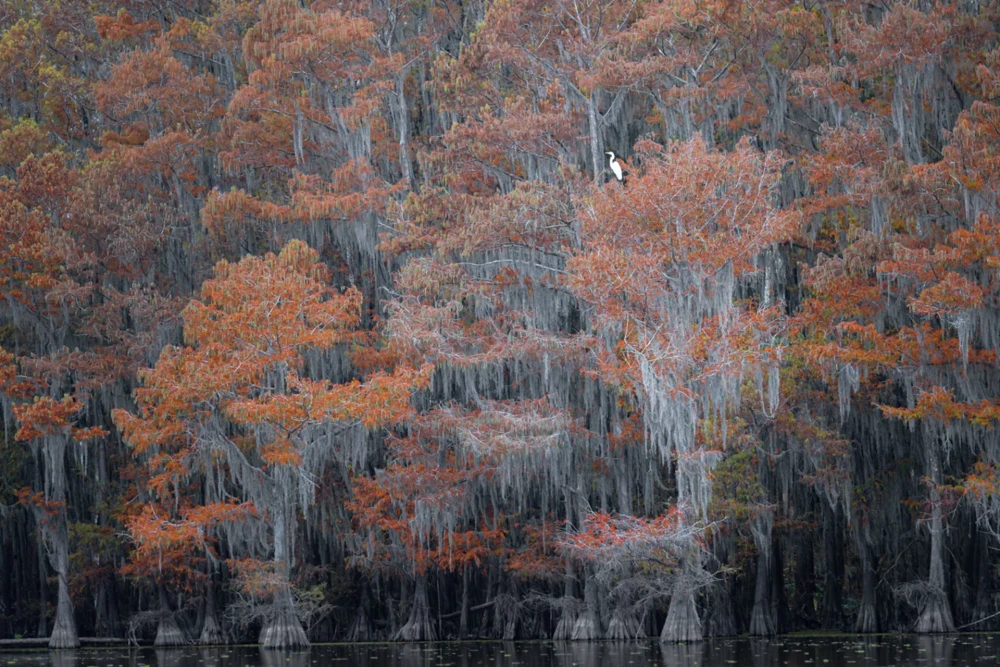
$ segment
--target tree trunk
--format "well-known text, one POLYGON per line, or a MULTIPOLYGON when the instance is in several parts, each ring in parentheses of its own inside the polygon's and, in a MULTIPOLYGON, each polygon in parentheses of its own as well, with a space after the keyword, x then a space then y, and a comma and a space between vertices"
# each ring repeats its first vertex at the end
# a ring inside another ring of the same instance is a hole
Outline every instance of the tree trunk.
POLYGON ((405 70, 397 76, 395 84, 395 93, 398 131, 399 143, 399 158, 402 177, 407 180, 410 188, 414 188, 413 168, 408 149, 408 140, 410 132, 409 119, 409 112, 404 91, 405 77, 405 70))
POLYGON ((185 635, 179 624, 170 604, 167 592, 163 584, 159 584, 158 589, 160 617, 154 642, 154 646, 158 647, 181 646, 187 643, 185 635))
POLYGON ((50 559, 58 578, 56 615, 49 643, 49 649, 75 648, 80 646, 68 584, 69 559, 68 550, 68 528, 67 524, 65 458, 66 439, 61 436, 55 436, 47 439, 44 449, 47 466, 46 493, 47 499, 58 507, 56 515, 50 519, 51 524, 48 530, 48 540, 50 544, 50 559))
POLYGON ((273 616, 261 629, 258 642, 261 647, 267 649, 288 649, 292 650, 303 649, 309 647, 309 641, 296 613, 290 586, 286 583, 275 595, 274 610, 273 616))
POLYGON ((568 640, 572 638, 573 630, 575 626, 577 614, 576 607, 576 601, 574 597, 574 587, 575 575, 573 565, 571 561, 567 561, 564 582, 564 592, 561 607, 561 615, 552 637, 553 640, 568 640))
POLYGON ((603 153, 601 149, 601 139, 598 113, 597 90, 595 89, 590 94, 587 100, 589 135, 592 162, 594 170, 594 182, 600 183, 603 172, 603 153))
POLYGON ((416 586, 409 617, 407 623, 398 631, 393 639, 399 641, 435 641, 437 638, 430 611, 426 588, 426 575, 418 575, 416 579, 416 586))
POLYGON ((858 633, 878 633, 878 621, 875 603, 875 572, 873 558, 870 545, 861 536, 858 547, 861 558, 862 580, 862 597, 857 618, 854 625, 854 631, 858 633))
POLYGON ((796 560, 794 572, 795 592, 793 598, 793 612, 797 621, 796 626, 815 630, 819 625, 816 615, 815 596, 814 534, 810 532, 802 534, 797 537, 796 560))
POLYGON ((262 648, 275 649, 301 649, 309 646, 309 641, 297 615, 289 581, 290 565, 289 557, 292 552, 292 537, 294 528, 290 524, 290 518, 293 514, 288 507, 286 499, 274 514, 274 560, 277 571, 281 577, 282 584, 274 597, 274 604, 272 616, 262 627, 258 642, 262 648))
POLYGON ((843 623, 842 598, 842 582, 844 574, 844 552, 842 534, 839 528, 840 523, 839 518, 841 513, 838 505, 836 511, 827 503, 823 503, 824 579, 824 591, 821 610, 821 623, 824 628, 838 630, 842 629, 843 623))
POLYGON ((592 576, 587 576, 585 587, 585 607, 583 612, 577 619, 574 625, 572 635, 572 640, 596 640, 601 638, 601 625, 599 616, 597 594, 597 585, 592 576))
POLYGON ((772 531, 771 557, 770 561, 772 566, 770 577, 770 598, 772 602, 772 610, 775 621, 775 627, 778 634, 788 633, 790 629, 790 612, 784 584, 784 561, 781 543, 777 536, 772 531))
POLYGON ((369 590, 367 584, 362 587, 361 599, 355 613, 355 615, 347 634, 347 641, 354 642, 360 642, 369 641, 374 638, 374 634, 371 623, 368 608, 370 603, 369 590))
POLYGON ((701 641, 703 637, 701 624, 694 598, 694 591, 686 574, 687 565, 682 565, 681 573, 674 585, 667 616, 660 635, 660 640, 670 642, 686 642, 701 641))
POLYGON ((217 618, 216 600, 215 595, 214 582, 210 576, 206 586, 206 594, 204 606, 204 618, 198 643, 202 645, 215 645, 225 643, 225 638, 217 618))
POLYGON ((470 568, 467 564, 463 569, 462 576, 462 589, 461 608, 459 630, 459 638, 464 640, 468 635, 469 609, 469 586, 470 568))
POLYGON ((639 639, 644 639, 647 635, 638 620, 635 613, 632 609, 619 606, 612 613, 606 634, 606 639, 616 641, 621 641, 639 639))
POLYGON ((941 481, 940 464, 936 450, 932 448, 929 454, 929 462, 931 477, 930 495, 931 513, 930 525, 931 543, 930 565, 927 597, 916 624, 915 631, 920 634, 929 633, 954 632, 955 628, 946 589, 946 581, 944 567, 944 526, 940 495, 936 487, 941 481))
POLYGON ((37 630, 37 637, 44 637, 49 636, 47 615, 48 609, 48 595, 47 568, 45 550, 46 552, 45 538, 43 532, 46 529, 41 525, 38 526, 38 539, 37 546, 39 585, 40 592, 39 607, 39 614, 37 630))
POLYGON ((777 632, 775 619, 772 611, 769 594, 770 590, 770 580, 771 561, 770 547, 760 550, 757 562, 754 601, 749 630, 749 634, 753 636, 773 636, 777 632))

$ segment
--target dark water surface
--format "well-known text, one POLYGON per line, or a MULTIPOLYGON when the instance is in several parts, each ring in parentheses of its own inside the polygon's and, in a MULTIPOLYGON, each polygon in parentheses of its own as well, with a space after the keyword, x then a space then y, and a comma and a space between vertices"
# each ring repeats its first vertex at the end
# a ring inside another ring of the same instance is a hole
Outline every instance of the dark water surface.
POLYGON ((85 649, 61 652, 0 650, 0 667, 36 667, 44 665, 67 667, 351 667, 536 667, 552 665, 559 667, 727 667, 734 665, 749 667, 860 667, 926 665, 954 667, 1000 665, 1000 635, 979 634, 948 636, 921 636, 898 635, 874 637, 846 636, 825 638, 785 637, 772 640, 738 638, 713 640, 693 645, 661 644, 655 641, 624 643, 478 642, 419 644, 353 644, 317 645, 304 652, 267 652, 252 646, 207 648, 153 649, 85 649))

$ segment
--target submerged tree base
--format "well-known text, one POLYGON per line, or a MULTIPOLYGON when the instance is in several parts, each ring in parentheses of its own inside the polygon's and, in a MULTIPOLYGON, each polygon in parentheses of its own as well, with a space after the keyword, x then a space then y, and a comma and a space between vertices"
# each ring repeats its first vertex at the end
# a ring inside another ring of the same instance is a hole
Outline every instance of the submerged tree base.
POLYGON ((161 647, 182 646, 188 643, 186 635, 172 614, 162 618, 158 624, 156 636, 153 645, 156 647, 161 647))
POLYGON ((562 613, 551 638, 558 641, 569 640, 573 639, 573 631, 576 625, 577 615, 571 610, 570 605, 564 605, 562 613))
POLYGON ((573 627, 572 636, 572 640, 581 641, 589 641, 601 639, 601 629, 600 622, 593 610, 588 610, 578 617, 573 627))
POLYGON ((873 603, 869 602, 863 602, 859 608, 859 613, 854 625, 854 631, 857 633, 869 634, 878 632, 878 627, 876 611, 873 603))
POLYGON ((210 614, 205 617, 203 626, 197 643, 203 645, 214 645, 226 643, 224 635, 219 624, 214 614, 210 614))
POLYGON ((616 609, 613 613, 608 625, 606 639, 616 641, 620 641, 646 638, 646 633, 633 612, 616 609))
POLYGON ((359 606, 348 632, 347 639, 350 642, 364 642, 373 639, 374 635, 368 614, 366 610, 363 606, 359 606))
POLYGON ((262 628, 258 643, 262 648, 273 649, 300 649, 309 647, 309 642, 303 629, 296 615, 291 611, 286 611, 279 614, 262 628))
POLYGON ((955 627, 949 604, 945 596, 941 594, 932 594, 928 598, 915 626, 915 632, 919 634, 940 633, 946 633, 955 632, 955 627))
POLYGON ((686 593, 675 594, 671 600, 667 617, 660 635, 660 640, 666 642, 696 642, 703 640, 702 626, 692 594, 686 593))
POLYGON ((48 647, 51 649, 70 649, 80 647, 80 641, 75 631, 70 631, 57 626, 53 631, 49 638, 48 647))
POLYGON ((418 580, 410 614, 406 624, 397 632, 393 639, 403 641, 435 641, 437 637, 431 618, 426 589, 426 581, 422 578, 418 580))

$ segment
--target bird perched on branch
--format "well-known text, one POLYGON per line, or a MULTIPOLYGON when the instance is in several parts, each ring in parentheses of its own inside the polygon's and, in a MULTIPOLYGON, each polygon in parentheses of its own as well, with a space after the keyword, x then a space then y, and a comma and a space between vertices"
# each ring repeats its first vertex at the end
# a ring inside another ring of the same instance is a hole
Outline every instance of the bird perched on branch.
POLYGON ((625 176, 628 172, 623 171, 622 166, 619 162, 612 151, 604 153, 609 156, 609 166, 617 181, 621 183, 624 187, 625 183, 625 176))

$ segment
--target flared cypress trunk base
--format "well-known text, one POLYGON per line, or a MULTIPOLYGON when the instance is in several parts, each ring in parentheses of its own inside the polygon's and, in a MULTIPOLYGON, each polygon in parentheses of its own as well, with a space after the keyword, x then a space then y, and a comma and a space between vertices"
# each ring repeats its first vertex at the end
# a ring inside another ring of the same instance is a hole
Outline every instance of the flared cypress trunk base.
POLYGON ((955 632, 955 627, 948 602, 943 593, 936 593, 929 596, 921 613, 916 623, 915 632, 919 634, 955 632))
POLYGON ((293 610, 289 609, 279 613, 262 628, 259 638, 259 644, 262 648, 271 649, 303 649, 309 647, 309 642, 298 618, 293 610))
POLYGON ((873 603, 869 601, 863 601, 859 608, 859 612, 854 625, 854 632, 859 633, 878 633, 878 628, 877 617, 875 607, 873 603))
POLYGON ((53 649, 71 649, 80 647, 80 642, 76 632, 60 628, 57 624, 49 638, 48 648, 53 649))
POLYGON ((400 641, 435 641, 437 637, 431 617, 426 590, 425 580, 419 579, 417 585, 410 614, 406 624, 396 633, 395 640, 400 641))
POLYGON ((671 599, 667 617, 661 632, 660 640, 667 642, 695 642, 703 640, 702 626, 692 594, 686 591, 676 589, 671 599))
POLYGON ((647 635, 633 612, 617 609, 613 613, 608 625, 606 635, 606 639, 614 641, 622 641, 645 638, 647 635))
POLYGON ((68 649, 80 647, 79 637, 73 613, 73 608, 65 575, 60 573, 57 603, 57 610, 52 632, 50 636, 48 645, 50 649, 68 649))
POLYGON ((752 611, 749 632, 750 636, 768 637, 776 635, 776 624, 769 608, 768 602, 766 601, 758 601, 754 606, 752 611))
POLYGON ((157 627, 157 632, 154 641, 154 647, 164 647, 181 646, 187 644, 187 639, 175 617, 172 615, 161 617, 157 627))
POLYGON ((571 640, 573 636, 573 632, 577 619, 577 614, 571 610, 571 605, 564 605, 559 621, 552 635, 552 639, 561 641, 566 640, 571 640))
POLYGON ((574 624, 572 634, 572 640, 577 641, 586 641, 597 640, 601 638, 601 633, 600 622, 594 611, 589 609, 579 616, 574 624))
POLYGON ((347 640, 351 642, 359 642, 370 641, 373 637, 373 633, 369 617, 367 612, 363 606, 359 606, 347 634, 347 640))
POLYGON ((224 635, 214 613, 210 613, 206 615, 198 641, 202 645, 214 645, 226 643, 224 635))

